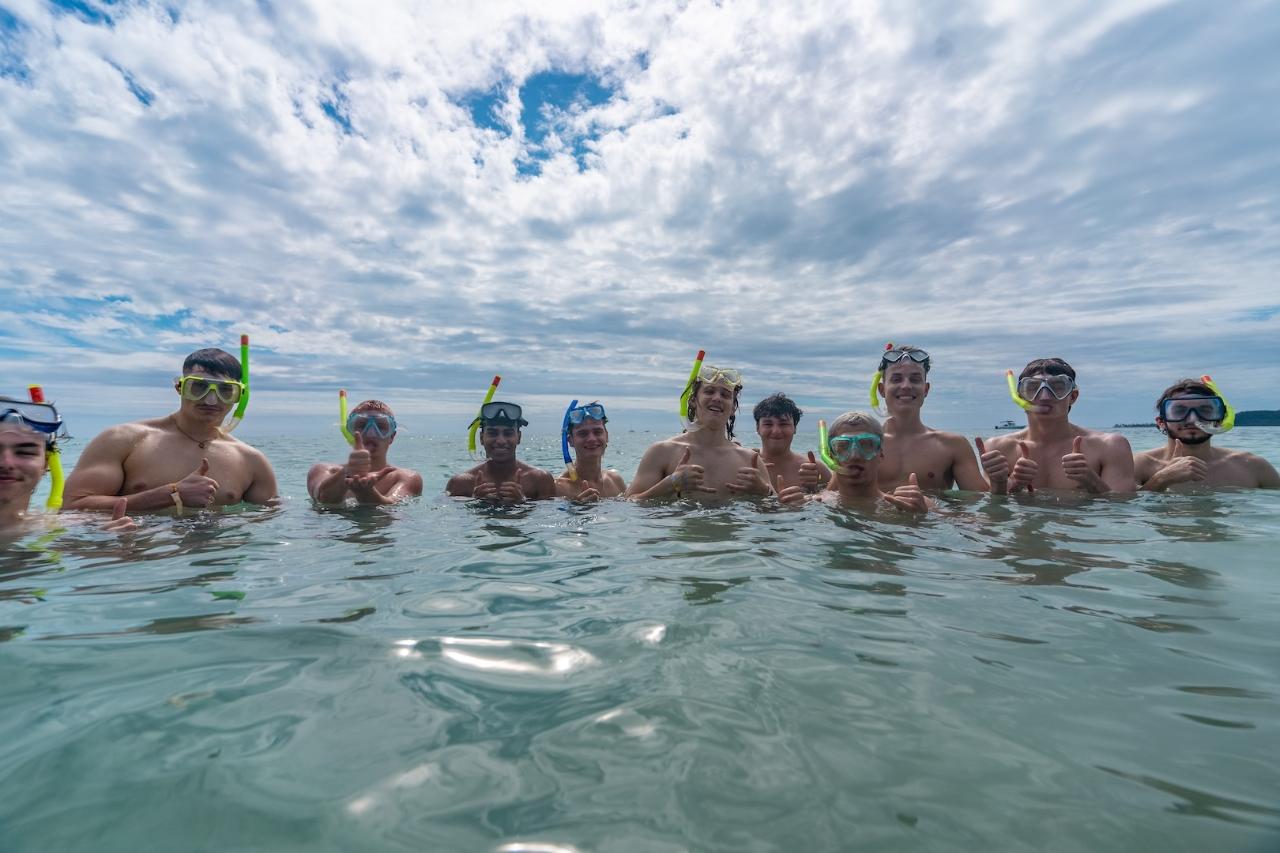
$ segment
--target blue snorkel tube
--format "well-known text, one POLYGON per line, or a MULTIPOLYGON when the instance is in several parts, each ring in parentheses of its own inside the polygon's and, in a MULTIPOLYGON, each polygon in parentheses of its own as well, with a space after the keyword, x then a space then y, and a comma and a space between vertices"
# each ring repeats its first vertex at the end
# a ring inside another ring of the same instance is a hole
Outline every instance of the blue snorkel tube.
POLYGON ((562 452, 563 458, 568 470, 570 481, 576 481, 577 477, 572 456, 570 452, 568 439, 570 427, 570 415, 577 406, 579 400, 573 399, 566 410, 564 416, 562 424, 562 452))

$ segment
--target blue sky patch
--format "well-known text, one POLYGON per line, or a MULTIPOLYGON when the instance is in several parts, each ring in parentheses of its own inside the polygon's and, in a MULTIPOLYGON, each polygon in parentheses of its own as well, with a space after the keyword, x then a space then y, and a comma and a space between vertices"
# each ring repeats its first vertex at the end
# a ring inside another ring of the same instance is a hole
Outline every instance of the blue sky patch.
POLYGON ((111 63, 113 67, 121 74, 127 86, 136 99, 144 106, 150 106, 153 102, 155 98, 154 93, 142 86, 137 81, 129 71, 118 65, 111 63))
POLYGON ((614 95, 615 90, 600 78, 591 75, 551 70, 532 75, 521 86, 518 95, 521 107, 520 120, 527 145, 527 159, 523 159, 516 165, 520 175, 540 174, 541 162, 549 158, 550 152, 544 145, 549 136, 558 136, 570 149, 581 171, 586 169, 585 159, 591 143, 600 137, 597 129, 575 134, 570 131, 568 119, 577 114, 605 103, 614 95))
POLYGON ((94 3, 87 0, 49 0, 52 7, 64 13, 73 14, 85 22, 93 24, 100 24, 110 27, 114 24, 112 17, 101 7, 117 5, 111 0, 104 0, 100 3, 94 3))
POLYGON ((468 93, 462 96, 458 101, 459 105, 466 109, 477 127, 496 131, 509 136, 510 130, 499 117, 502 89, 499 85, 490 89, 468 93))
POLYGON ((332 88, 333 98, 320 101, 320 106, 325 115, 330 119, 343 131, 344 135, 353 135, 355 131, 349 115, 350 106, 347 97, 336 85, 332 88))

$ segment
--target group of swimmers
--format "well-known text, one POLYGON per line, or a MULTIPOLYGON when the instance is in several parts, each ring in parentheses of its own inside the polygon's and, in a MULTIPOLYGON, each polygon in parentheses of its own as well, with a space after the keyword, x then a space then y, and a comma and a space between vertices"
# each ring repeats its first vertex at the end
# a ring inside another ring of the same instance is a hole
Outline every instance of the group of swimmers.
MULTIPOLYGON (((507 504, 560 497, 581 501, 611 498, 722 500, 740 496, 774 496, 786 506, 815 501, 924 514, 935 505, 928 493, 951 489, 1009 494, 1072 489, 1096 495, 1184 487, 1280 488, 1280 476, 1269 462, 1252 453, 1212 446, 1213 436, 1232 428, 1235 413, 1211 379, 1180 379, 1156 400, 1155 423, 1167 439, 1162 445, 1134 455, 1124 436, 1075 426, 1068 416, 1080 393, 1074 369, 1060 358, 1034 359, 1009 381, 1010 395, 1026 412, 1027 428, 970 444, 963 436, 926 427, 920 415, 929 391, 930 354, 919 347, 886 345, 869 392, 873 410, 883 401, 885 421, 866 411, 850 411, 819 427, 819 455, 791 450, 802 412, 790 398, 774 393, 753 409, 760 448, 745 448, 734 436, 744 379, 739 371, 705 364, 700 352, 678 404, 684 430, 647 448, 631 483, 603 463, 609 440, 607 413, 602 403, 570 404, 561 423, 565 469, 558 476, 517 459, 525 419, 519 404, 493 400, 497 377, 471 426, 472 450, 477 434, 486 460, 447 480, 447 494, 507 504)), ((47 470, 54 476, 50 507, 112 513, 106 528, 120 533, 137 527, 131 514, 274 501, 279 490, 267 456, 230 435, 249 401, 248 342, 242 337, 240 360, 219 348, 200 349, 186 358, 173 386, 180 400, 177 410, 165 416, 110 427, 89 442, 63 489, 56 446, 62 418, 34 387, 30 400, 0 397, 0 531, 21 527, 38 482, 47 470)), ((344 463, 315 463, 307 477, 308 494, 319 504, 390 504, 423 493, 422 476, 387 461, 398 427, 392 408, 379 400, 366 400, 347 412, 345 392, 341 393, 342 432, 352 447, 344 463)))

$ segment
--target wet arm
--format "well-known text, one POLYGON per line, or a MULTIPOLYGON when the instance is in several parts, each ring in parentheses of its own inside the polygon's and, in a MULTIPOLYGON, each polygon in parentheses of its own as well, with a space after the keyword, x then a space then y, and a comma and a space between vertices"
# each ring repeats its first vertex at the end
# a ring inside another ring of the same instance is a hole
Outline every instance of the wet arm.
POLYGON ((981 467, 975 454, 974 449, 963 436, 957 436, 950 440, 956 453, 953 458, 953 472, 956 488, 967 491, 975 491, 982 492, 989 491, 989 485, 982 473, 981 467))
POLYGON ((242 501, 262 505, 273 504, 278 496, 278 486, 273 469, 265 455, 257 451, 252 451, 249 463, 253 478, 249 487, 242 497, 242 501))
POLYGON ((344 466, 323 463, 315 463, 308 474, 308 492, 311 498, 319 503, 332 504, 342 503, 346 499, 347 488, 344 466))
POLYGON ((1253 458, 1255 470, 1258 476, 1258 487, 1266 489, 1280 489, 1280 474, 1272 464, 1261 457, 1255 456, 1253 458))
POLYGON ((475 477, 470 472, 456 475, 450 478, 446 485, 446 494, 453 496, 472 497, 474 493, 475 483, 475 477))
MULTIPOLYGON (((112 512, 125 481, 124 462, 135 443, 135 435, 126 428, 114 427, 96 436, 85 449, 68 479, 65 488, 65 509, 112 512)), ((166 484, 127 496, 126 512, 133 512, 164 509, 173 505, 170 487, 166 484)))
POLYGON ((1105 488, 1096 493, 1132 493, 1136 491, 1135 467, 1131 446, 1126 438, 1113 434, 1106 444, 1100 475, 1105 488))
POLYGON ((674 485, 665 471, 664 458, 668 451, 661 445, 653 445, 646 451, 639 465, 635 476, 625 495, 628 499, 643 500, 675 493, 674 485))

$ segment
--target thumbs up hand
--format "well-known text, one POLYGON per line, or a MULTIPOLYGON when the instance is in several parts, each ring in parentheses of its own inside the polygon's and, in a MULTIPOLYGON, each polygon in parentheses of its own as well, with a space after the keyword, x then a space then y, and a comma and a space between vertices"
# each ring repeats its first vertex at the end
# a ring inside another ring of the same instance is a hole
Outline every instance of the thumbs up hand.
POLYGON ((136 521, 125 514, 127 507, 127 497, 119 497, 114 504, 111 519, 102 527, 106 531, 116 533, 125 533, 135 531, 137 527, 136 521))
POLYGON ((909 476, 908 483, 895 489, 892 495, 887 494, 883 496, 886 501, 903 510, 912 512, 927 513, 930 507, 929 502, 923 492, 919 487, 917 475, 913 472, 909 476))
POLYGON ((1019 457, 1016 461, 1008 481, 1008 489, 1011 493, 1025 487, 1029 493, 1034 491, 1033 483, 1038 473, 1038 464, 1031 456, 1030 448, 1025 441, 1018 441, 1019 457))
POLYGON ((739 468, 736 477, 725 485, 729 491, 738 494, 755 494, 766 495, 773 492, 772 485, 762 462, 759 450, 754 450, 750 464, 739 468))
POLYGON ((807 453, 807 461, 803 463, 799 466, 799 482, 806 488, 813 490, 820 488, 823 484, 823 480, 821 474, 818 462, 812 450, 807 453))
POLYGON ((691 448, 687 446, 675 469, 669 477, 673 491, 677 497, 684 493, 697 492, 714 494, 717 490, 708 488, 704 484, 705 471, 701 465, 690 464, 691 454, 691 448))
POLYGON ((370 473, 371 467, 371 454, 364 446, 363 439, 361 433, 355 433, 353 448, 350 453, 346 467, 346 473, 348 478, 361 476, 370 473))
POLYGON ((1004 454, 997 450, 987 450, 982 438, 978 437, 974 441, 979 454, 979 459, 990 485, 992 493, 1003 494, 1008 490, 1008 484, 1010 469, 1008 461, 1004 454))
POLYGON ((1061 462, 1064 473, 1081 487, 1093 492, 1106 491, 1105 483, 1093 470, 1087 458, 1083 452, 1083 436, 1078 435, 1073 440, 1072 451, 1061 458, 1061 462))
POLYGON ((209 463, 206 456, 194 472, 189 474, 177 483, 178 493, 183 506, 194 507, 203 507, 208 506, 214 501, 219 485, 217 481, 207 476, 209 469, 209 463))
POLYGON ((776 489, 779 502, 786 506, 795 506, 804 504, 809 498, 806 486, 798 485, 788 487, 784 486, 782 475, 778 475, 776 479, 776 489))

